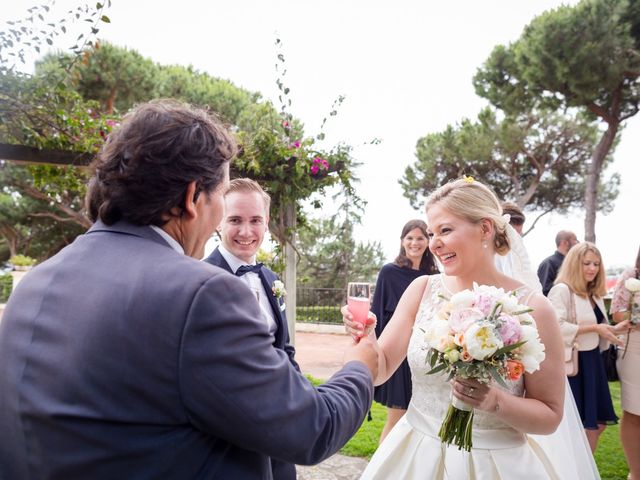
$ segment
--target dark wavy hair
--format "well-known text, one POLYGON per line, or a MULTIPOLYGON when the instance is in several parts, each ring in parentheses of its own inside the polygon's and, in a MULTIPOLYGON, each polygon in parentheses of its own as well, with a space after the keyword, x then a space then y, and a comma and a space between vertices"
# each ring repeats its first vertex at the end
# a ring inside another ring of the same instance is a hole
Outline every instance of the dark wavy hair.
MULTIPOLYGON (((424 236, 428 239, 427 232, 427 224, 421 220, 411 220, 405 224, 402 230, 400 251, 393 263, 403 268, 412 268, 413 265, 410 259, 406 255, 405 247, 402 245, 402 241, 408 234, 408 233, 417 228, 422 232, 424 236)), ((428 247, 423 254, 420 264, 419 270, 426 272, 428 274, 434 274, 439 273, 432 254, 428 247)))
POLYGON ((225 178, 229 161, 235 156, 237 149, 235 140, 221 122, 204 110, 177 101, 164 99, 141 104, 125 116, 120 127, 114 130, 92 164, 93 174, 89 184, 85 202, 92 221, 99 219, 110 225, 122 219, 138 225, 153 225, 162 226, 173 208, 178 207, 181 212, 188 184, 196 181, 196 199, 199 192, 211 193, 225 178))

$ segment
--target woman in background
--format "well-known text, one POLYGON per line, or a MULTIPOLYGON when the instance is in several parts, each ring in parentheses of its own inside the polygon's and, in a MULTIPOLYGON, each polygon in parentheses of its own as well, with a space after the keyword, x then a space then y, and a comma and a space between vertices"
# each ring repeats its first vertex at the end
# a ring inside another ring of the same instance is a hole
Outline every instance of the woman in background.
MULTIPOLYGON (((626 329, 623 339, 625 346, 619 350, 617 366, 621 384, 621 401, 623 413, 620 429, 621 441, 630 471, 628 479, 640 480, 640 328, 637 324, 626 329)), ((636 258, 635 266, 624 271, 616 284, 612 300, 611 311, 614 322, 619 323, 630 319, 630 309, 631 293, 625 286, 625 282, 631 278, 640 279, 640 248, 636 258)), ((640 294, 636 293, 634 301, 640 304, 640 294)))
POLYGON ((594 244, 589 242, 582 242, 572 247, 567 254, 548 297, 556 311, 562 334, 566 346, 578 343, 578 374, 569 378, 569 382, 591 450, 595 453, 599 437, 607 425, 617 423, 617 417, 614 411, 603 362, 599 352, 609 347, 609 342, 621 344, 616 335, 620 329, 609 325, 603 299, 606 293, 605 282, 605 272, 600 252, 594 244))
MULTIPOLYGON (((384 265, 379 273, 374 294, 371 311, 375 314, 378 320, 376 327, 376 336, 379 337, 393 314, 402 295, 411 282, 419 276, 439 273, 428 247, 427 226, 423 220, 411 220, 402 228, 400 251, 394 262, 384 265)), ((412 388, 410 369, 406 358, 387 382, 375 388, 374 399, 387 407, 387 420, 380 437, 380 443, 397 422, 405 413, 411 398, 412 388)))

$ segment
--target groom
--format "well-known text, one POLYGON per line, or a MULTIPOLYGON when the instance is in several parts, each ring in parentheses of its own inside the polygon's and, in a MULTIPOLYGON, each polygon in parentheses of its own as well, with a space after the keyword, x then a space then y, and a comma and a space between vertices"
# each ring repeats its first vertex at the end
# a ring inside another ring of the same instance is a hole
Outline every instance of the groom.
MULTIPOLYGON (((225 206, 223 219, 219 229, 222 242, 205 261, 240 277, 247 285, 257 298, 261 313, 261 319, 267 325, 274 347, 284 351, 287 355, 291 364, 299 371, 299 367, 294 358, 295 350, 289 343, 289 336, 285 308, 284 288, 274 272, 261 264, 256 264, 256 254, 262 243, 268 229, 269 217, 270 197, 257 182, 248 178, 233 179, 224 196, 225 206)), ((295 465, 271 459, 274 480, 296 480, 295 465)))
POLYGON ((288 327, 285 312, 285 292, 277 275, 267 267, 256 263, 256 255, 268 230, 270 202, 270 197, 257 182, 248 178, 233 179, 224 196, 225 212, 219 230, 222 242, 205 261, 221 268, 241 278, 255 295, 261 308, 262 317, 273 337, 273 346, 286 352, 292 365, 299 371, 297 363, 294 358, 295 350, 289 343, 288 327))

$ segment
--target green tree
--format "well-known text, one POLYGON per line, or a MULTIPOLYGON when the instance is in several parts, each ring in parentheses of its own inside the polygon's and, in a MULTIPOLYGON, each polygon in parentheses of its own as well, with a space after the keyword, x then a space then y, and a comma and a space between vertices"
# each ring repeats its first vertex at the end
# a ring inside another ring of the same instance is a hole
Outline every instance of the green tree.
POLYGON ((584 0, 575 6, 563 6, 539 15, 527 26, 519 39, 508 46, 497 46, 473 79, 477 93, 507 112, 526 112, 538 106, 557 109, 578 108, 587 116, 604 122, 605 127, 587 165, 585 196, 585 240, 595 241, 595 223, 601 184, 600 179, 607 157, 615 143, 618 132, 625 121, 637 113, 640 94, 640 4, 633 0, 584 0))
POLYGON ((61 198, 53 200, 32 185, 33 177, 25 166, 14 166, 2 161, 0 165, 0 184, 4 185, 0 194, 0 232, 8 251, 4 253, 5 259, 16 254, 24 254, 42 261, 69 243, 86 229, 86 225, 78 222, 77 211, 66 206, 61 198), (20 184, 25 184, 19 193, 14 187, 20 184))
MULTIPOLYGON (((76 21, 88 24, 86 33, 80 33, 70 50, 76 55, 93 44, 93 36, 99 32, 100 24, 111 21, 103 12, 111 4, 109 0, 104 3, 82 4, 54 20, 49 5, 37 5, 28 9, 24 18, 8 22, 0 31, 0 142, 40 148, 71 150, 83 153, 94 151, 110 127, 92 111, 94 106, 84 102, 78 94, 70 91, 53 75, 34 77, 20 73, 20 66, 31 52, 39 53, 44 45, 52 45, 67 33, 67 27, 76 21)), ((54 253, 68 243, 90 223, 81 211, 81 196, 84 186, 83 172, 68 168, 56 170, 50 167, 32 167, 16 166, 0 162, 0 243, 4 244, 3 255, 22 253, 42 259, 54 253)), ((65 68, 71 68, 77 56, 69 56, 65 68)))
POLYGON ((380 242, 356 242, 353 236, 354 221, 346 219, 333 218, 310 221, 306 228, 300 230, 298 246, 300 254, 300 261, 298 267, 299 284, 306 287, 340 289, 331 300, 337 303, 343 302, 348 281, 358 280, 374 282, 377 274, 384 262, 384 254, 380 242))
MULTIPOLYGON (((96 42, 93 46, 84 50, 78 60, 69 71, 71 86, 86 100, 95 100, 99 102, 101 111, 111 115, 115 111, 126 112, 134 103, 147 101, 153 98, 159 68, 151 60, 144 57, 134 50, 115 46, 106 42, 96 42)), ((51 54, 36 63, 36 75, 40 74, 53 68, 56 64, 64 66, 70 63, 70 55, 51 54)))
MULTIPOLYGON (((416 209, 421 207, 427 195, 441 185, 464 174, 480 178, 487 182, 501 199, 514 201, 521 207, 542 212, 533 223, 546 213, 554 211, 563 213, 572 208, 584 206, 584 178, 597 133, 595 127, 563 115, 540 111, 500 118, 501 112, 487 108, 480 113, 475 121, 465 119, 457 126, 450 125, 442 132, 430 134, 418 140, 416 150, 417 161, 407 168, 400 182, 405 195, 416 209)), ((619 177, 615 174, 609 181, 601 184, 600 207, 605 210, 609 210, 618 192, 619 177)))
POLYGON ((242 129, 246 128, 243 122, 243 118, 261 99, 261 94, 253 93, 234 85, 230 81, 214 77, 204 72, 199 72, 191 66, 186 67, 177 65, 158 66, 158 76, 156 80, 155 97, 177 98, 192 104, 208 107, 225 121, 242 129))
POLYGON ((230 81, 217 78, 188 66, 155 64, 151 59, 144 57, 135 50, 105 42, 96 42, 93 46, 83 51, 79 61, 75 62, 71 68, 65 67, 70 63, 72 55, 61 53, 47 55, 36 64, 36 76, 47 75, 58 80, 64 80, 86 100, 95 100, 100 103, 100 110, 106 113, 125 112, 135 104, 157 98, 175 98, 199 106, 206 106, 227 122, 238 126, 241 113, 252 104, 260 100, 260 95, 235 86, 230 81))

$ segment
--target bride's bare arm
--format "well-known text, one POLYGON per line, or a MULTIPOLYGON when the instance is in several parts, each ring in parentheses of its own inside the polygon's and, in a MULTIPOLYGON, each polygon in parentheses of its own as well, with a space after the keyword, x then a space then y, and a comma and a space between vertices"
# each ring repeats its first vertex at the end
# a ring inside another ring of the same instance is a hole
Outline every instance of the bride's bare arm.
MULTIPOLYGON (((392 317, 385 327, 378 341, 380 349, 378 375, 374 381, 375 386, 385 382, 395 371, 406 357, 409 342, 418 309, 428 281, 428 276, 421 276, 414 280, 404 292, 392 317)), ((375 336, 375 332, 370 335, 375 336)))
POLYGON ((563 358, 563 348, 560 331, 553 308, 548 300, 539 293, 528 303, 535 310, 532 314, 535 319, 540 338, 545 347, 545 358, 538 371, 531 374, 525 374, 525 398, 517 397, 497 388, 489 387, 472 380, 459 379, 454 382, 454 395, 477 409, 491 412, 497 415, 505 422, 521 432, 537 434, 548 434, 554 432, 562 419, 564 395, 572 392, 565 392, 565 372, 563 358), (467 395, 471 390, 471 398, 467 395))

